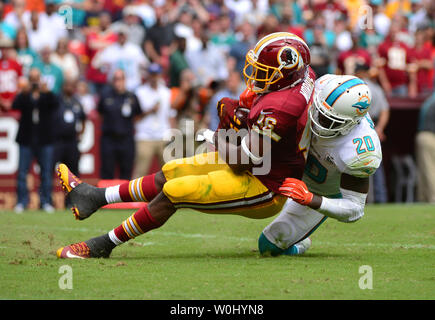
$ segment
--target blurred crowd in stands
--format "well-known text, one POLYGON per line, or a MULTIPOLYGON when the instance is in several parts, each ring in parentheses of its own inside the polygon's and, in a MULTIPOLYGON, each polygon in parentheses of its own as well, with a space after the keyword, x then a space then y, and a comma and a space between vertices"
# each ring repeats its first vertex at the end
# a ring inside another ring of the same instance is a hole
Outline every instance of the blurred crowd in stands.
MULTIPOLYGON (((371 82, 382 102, 373 115, 381 141, 388 121, 388 97, 430 98, 433 92, 435 51, 435 2, 431 0, 125 0, 11 0, 0 2, 0 114, 17 110, 21 113, 20 128, 17 140, 20 146, 20 159, 18 185, 18 204, 25 208, 27 202, 24 179, 32 158, 38 159, 41 167, 49 172, 52 164, 63 160, 76 172, 79 155, 77 145, 86 118, 102 117, 101 160, 101 179, 114 179, 114 167, 119 166, 120 178, 128 179, 146 174, 153 157, 162 153, 166 128, 177 128, 187 132, 186 120, 195 120, 195 128, 217 128, 216 102, 224 96, 237 98, 244 88, 243 73, 246 52, 264 35, 279 31, 291 32, 303 38, 311 48, 311 65, 318 77, 326 73, 357 74, 371 82), (52 126, 48 118, 56 120, 52 126)), ((52 185, 46 180, 40 186, 46 190, 40 204, 50 209, 49 191, 52 185)), ((435 109, 433 98, 428 104, 435 109)))

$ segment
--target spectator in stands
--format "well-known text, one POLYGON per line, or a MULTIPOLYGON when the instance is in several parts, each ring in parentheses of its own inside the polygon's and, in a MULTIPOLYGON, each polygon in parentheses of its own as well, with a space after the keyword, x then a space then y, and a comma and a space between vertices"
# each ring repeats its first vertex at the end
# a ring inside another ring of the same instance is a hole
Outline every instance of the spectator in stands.
MULTIPOLYGON (((371 107, 370 105, 369 114, 373 121, 375 126, 375 130, 379 137, 381 143, 385 142, 386 138, 384 131, 388 123, 390 115, 389 104, 383 91, 382 87, 372 80, 370 74, 370 65, 362 61, 358 61, 355 66, 355 75, 364 80, 370 89, 372 96, 371 107)), ((388 202, 388 191, 386 186, 386 182, 383 164, 382 162, 381 164, 373 176, 373 182, 371 186, 374 191, 374 203, 384 203, 388 202)))
MULTIPOLYGON (((141 19, 141 23, 145 26, 146 30, 153 26, 156 20, 155 10, 154 6, 160 6, 163 4, 162 2, 158 3, 151 3, 151 1, 144 0, 140 0, 138 1, 134 1, 134 3, 127 6, 131 6, 141 19)), ((119 11, 123 11, 122 6, 119 11)), ((122 3, 121 3, 121 5, 126 5, 122 3)))
POLYGON ((300 7, 294 2, 287 1, 282 3, 281 9, 278 16, 279 21, 280 25, 280 29, 285 32, 289 32, 295 34, 300 37, 303 37, 304 27, 300 23, 301 19, 300 14, 301 16, 300 7))
POLYGON ((49 91, 51 91, 55 94, 59 94, 62 89, 64 78, 62 70, 59 66, 51 62, 51 56, 52 50, 47 46, 42 49, 40 53, 41 59, 36 61, 30 68, 36 68, 40 70, 42 79, 46 84, 49 91))
POLYGON ((111 21, 111 17, 106 11, 100 14, 99 25, 88 31, 85 42, 86 43, 86 47, 88 62, 85 73, 86 78, 89 83, 92 92, 101 92, 106 85, 108 69, 103 66, 97 68, 94 64, 94 59, 96 59, 101 52, 109 46, 116 42, 117 38, 117 34, 110 29, 111 21))
POLYGON ((419 201, 435 203, 435 122, 435 93, 433 93, 423 104, 420 110, 418 127, 418 131, 416 137, 416 160, 418 176, 417 177, 417 193, 419 201))
POLYGON ((171 107, 171 95, 170 90, 165 84, 162 78, 162 69, 160 65, 153 63, 148 67, 148 81, 137 89, 135 93, 139 101, 142 111, 142 115, 138 117, 135 127, 136 154, 133 178, 137 178, 148 174, 154 157, 158 157, 159 167, 164 164, 163 157, 163 153, 165 145, 165 135, 171 127, 171 120, 174 116, 174 111, 171 107))
MULTIPOLYGON (((333 0, 325 0, 323 1, 318 1, 312 5, 313 10, 315 15, 320 13, 324 19, 326 24, 325 27, 329 30, 333 30, 337 21, 342 21, 343 17, 348 17, 349 15, 348 9, 344 6, 348 4, 341 1, 333 0)), ((353 2, 357 5, 361 2, 357 0, 353 2)), ((309 3, 306 5, 310 5, 309 3)))
POLYGON ((314 26, 313 31, 313 41, 310 47, 311 62, 310 65, 315 73, 317 78, 319 78, 323 75, 327 74, 331 72, 330 67, 331 69, 331 58, 330 49, 328 46, 324 33, 324 29, 320 26, 314 26))
POLYGON ((147 30, 146 37, 144 44, 144 49, 147 56, 153 62, 160 64, 164 70, 168 70, 169 63, 170 47, 175 37, 173 21, 168 19, 167 12, 166 14, 163 7, 156 7, 155 10, 156 18, 156 22, 151 28, 147 30))
POLYGON ((350 50, 353 44, 352 41, 352 35, 350 31, 350 24, 347 16, 343 15, 338 19, 337 19, 333 30, 335 34, 335 46, 339 52, 350 50))
MULTIPOLYGON (((79 175, 79 168, 80 152, 78 146, 83 131, 84 133, 86 116, 79 100, 75 95, 77 83, 77 79, 66 77, 65 81, 63 85, 63 89, 59 97, 59 107, 55 113, 53 122, 55 139, 54 144, 54 152, 53 165, 59 162, 64 163, 77 175, 79 175)), ((67 200, 64 205, 69 208, 71 205, 67 200)))
POLYGON ((195 75, 189 68, 182 71, 180 78, 180 86, 171 88, 171 106, 176 112, 176 127, 181 130, 184 140, 184 144, 183 157, 194 155, 194 147, 190 142, 194 141, 194 133, 198 128, 202 127, 200 114, 199 93, 198 95, 199 88, 195 84, 196 82, 195 75))
POLYGON ((222 14, 218 19, 219 29, 217 33, 210 34, 210 41, 214 47, 222 51, 222 54, 228 54, 230 47, 236 42, 235 34, 233 30, 231 18, 228 14, 222 14))
POLYGON ((26 0, 16 0, 12 1, 13 10, 6 14, 4 18, 4 22, 15 29, 16 30, 25 27, 27 27, 30 22, 30 13, 31 12, 26 9, 26 0))
POLYGON ((63 38, 67 38, 68 34, 66 22, 67 22, 65 16, 60 15, 58 11, 60 6, 58 0, 45 0, 45 15, 43 12, 44 18, 44 24, 53 31, 51 33, 56 39, 58 41, 63 38))
POLYGON ((68 47, 69 42, 68 38, 61 38, 58 42, 58 44, 55 52, 52 53, 50 57, 50 61, 62 69, 63 77, 76 80, 79 78, 80 73, 79 66, 77 60, 75 56, 69 52, 68 47))
POLYGON ((76 93, 77 98, 82 106, 86 116, 90 116, 92 112, 96 109, 96 103, 95 96, 90 93, 87 81, 79 80, 77 84, 77 95, 76 93))
POLYGON ((14 40, 16 37, 16 28, 8 23, 9 22, 4 21, 4 2, 0 2, 0 33, 5 37, 9 38, 10 40, 14 40))
POLYGON ((30 26, 27 27, 27 33, 29 40, 29 44, 32 49, 38 52, 47 47, 52 51, 56 49, 58 39, 57 30, 55 29, 47 23, 44 23, 44 19, 40 19, 41 14, 36 11, 32 11, 30 18, 30 26))
POLYGON ((119 165, 119 179, 131 180, 135 155, 134 130, 134 119, 142 113, 139 103, 135 94, 127 90, 126 83, 126 75, 123 70, 118 69, 113 72, 112 85, 101 96, 98 104, 97 109, 102 118, 102 134, 100 142, 101 170, 101 179, 114 179, 116 170, 119 165))
POLYGON ((15 209, 16 212, 21 212, 27 207, 29 200, 26 177, 34 158, 36 158, 40 168, 41 185, 40 186, 40 204, 42 209, 48 212, 52 212, 53 210, 51 195, 52 190, 54 141, 53 126, 53 118, 54 114, 58 108, 58 102, 55 95, 50 91, 45 83, 41 81, 41 74, 38 69, 34 68, 29 71, 29 80, 26 84, 22 92, 17 95, 13 102, 12 109, 21 111, 21 115, 19 123, 19 128, 16 139, 19 146, 19 157, 17 183, 17 203, 15 209))
POLYGON ((20 64, 15 60, 10 57, 10 51, 13 45, 13 41, 6 37, 2 37, 0 36, 0 110, 5 111, 11 110, 12 102, 18 90, 19 86, 19 80, 22 75, 22 68, 20 64))
POLYGON ((174 34, 178 37, 182 37, 188 39, 193 36, 193 31, 192 24, 194 13, 192 9, 188 5, 184 4, 185 5, 180 5, 181 1, 177 5, 176 9, 173 10, 174 20, 175 21, 174 26, 174 34))
MULTIPOLYGON (((391 25, 391 18, 386 15, 384 5, 382 0, 370 0, 370 5, 373 11, 373 23, 374 31, 383 38, 387 36, 391 25)), ((372 28, 368 28, 366 29, 370 29, 372 28)))
POLYGON ((141 46, 145 38, 145 29, 142 23, 142 21, 135 7, 131 5, 125 7, 122 11, 122 20, 117 21, 113 23, 110 27, 116 34, 119 28, 128 28, 128 36, 127 41, 135 44, 141 46))
MULTIPOLYGON (((252 5, 249 10, 244 10, 244 12, 240 12, 236 15, 238 16, 237 24, 244 23, 242 22, 247 21, 252 24, 255 28, 259 26, 265 18, 269 11, 269 1, 265 0, 252 0, 250 1, 252 5)), ((238 1, 234 1, 235 4, 238 1)))
POLYGON ((225 97, 228 97, 234 99, 239 99, 240 94, 244 91, 244 84, 242 81, 240 73, 237 71, 232 71, 229 75, 227 81, 223 85, 223 87, 214 94, 209 103, 207 109, 206 117, 205 121, 209 128, 213 131, 217 129, 219 122, 219 118, 217 112, 217 105, 218 101, 225 97))
POLYGON ((94 27, 99 25, 100 14, 104 11, 104 1, 98 0, 87 0, 86 3, 86 8, 82 26, 90 27, 94 27))
POLYGON ((207 28, 207 24, 203 23, 199 20, 199 19, 195 18, 192 21, 192 26, 193 34, 188 38, 190 39, 186 39, 186 51, 194 51, 199 50, 202 46, 201 39, 201 35, 203 31, 203 30, 207 28))
POLYGON ((186 52, 186 59, 189 65, 189 68, 194 72, 196 81, 199 86, 206 87, 213 81, 220 81, 226 79, 228 75, 228 72, 225 55, 213 45, 209 40, 209 35, 205 29, 201 35, 202 47, 199 51, 190 51, 186 52))
POLYGON ((189 67, 188 63, 185 56, 186 46, 186 39, 182 37, 176 37, 174 42, 175 46, 174 51, 170 56, 169 75, 169 87, 179 87, 180 83, 180 78, 181 72, 189 67))
POLYGON ((250 22, 246 21, 239 25, 238 30, 236 34, 237 41, 230 46, 229 56, 235 59, 234 64, 236 69, 242 74, 243 69, 245 64, 246 53, 254 46, 256 42, 255 33, 255 28, 250 22))
POLYGON ((370 67, 371 63, 371 58, 370 53, 359 45, 359 40, 357 35, 353 33, 352 38, 352 47, 348 50, 342 51, 339 55, 337 59, 337 69, 336 73, 339 74, 351 75, 355 73, 355 68, 357 64, 364 64, 370 67))
POLYGON ((415 97, 417 93, 416 69, 411 64, 413 57, 412 51, 404 42, 400 41, 397 37, 400 31, 400 25, 394 22, 391 26, 390 32, 386 39, 378 48, 378 52, 380 59, 379 80, 387 96, 408 96, 415 97))
POLYGON ((278 32, 280 31, 279 24, 279 22, 277 18, 274 14, 268 13, 260 25, 258 26, 256 35, 258 40, 265 36, 271 33, 278 32))
POLYGON ((434 62, 432 59, 432 47, 431 43, 426 41, 426 28, 420 28, 415 32, 414 62, 418 68, 417 75, 417 79, 418 93, 423 96, 427 96, 431 94, 433 87, 433 77, 434 62))
MULTIPOLYGON (((305 29, 303 33, 303 37, 308 45, 310 46, 316 41, 314 33, 317 32, 317 41, 321 40, 322 43, 327 47, 329 51, 330 56, 333 52, 335 41, 336 36, 333 30, 326 28, 326 22, 324 16, 320 13, 315 13, 314 18, 307 23, 305 29)), ((332 55, 330 58, 333 59, 332 55)))
POLYGON ((118 69, 124 70, 126 77, 126 86, 127 90, 132 91, 136 89, 142 82, 141 75, 149 63, 149 60, 141 48, 141 47, 133 43, 128 42, 128 29, 124 27, 118 29, 117 37, 118 36, 117 42, 104 49, 98 57, 94 58, 94 66, 101 68, 107 68, 109 77, 112 77, 114 71, 118 69))
POLYGON ((17 31, 17 34, 14 47, 17 55, 17 60, 21 65, 23 70, 23 75, 27 76, 29 72, 32 65, 40 58, 37 52, 29 47, 29 44, 26 29, 22 28, 17 31))

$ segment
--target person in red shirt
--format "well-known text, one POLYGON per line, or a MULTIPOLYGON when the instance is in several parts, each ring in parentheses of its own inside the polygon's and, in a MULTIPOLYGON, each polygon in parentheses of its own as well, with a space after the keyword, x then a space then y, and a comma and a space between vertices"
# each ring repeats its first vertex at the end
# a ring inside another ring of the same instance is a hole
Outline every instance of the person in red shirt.
POLYGON ((412 63, 414 59, 413 51, 403 42, 399 40, 398 35, 400 31, 400 28, 398 24, 391 24, 390 32, 383 43, 378 47, 378 54, 380 58, 379 71, 379 79, 382 86, 388 96, 394 95, 397 96, 406 96, 415 97, 417 94, 417 82, 415 64, 412 63))
POLYGON ((117 41, 117 35, 113 31, 109 29, 111 22, 111 17, 108 13, 104 12, 99 15, 99 26, 94 28, 89 31, 86 38, 86 48, 88 59, 88 66, 86 70, 86 78, 94 87, 93 89, 98 92, 106 85, 107 81, 107 72, 98 69, 93 66, 92 62, 95 56, 104 49, 117 41))
POLYGON ((426 29, 418 29, 415 34, 414 58, 414 62, 418 68, 417 73, 417 79, 418 93, 421 95, 428 95, 432 92, 433 84, 433 68, 432 51, 432 45, 430 42, 426 42, 426 29))
POLYGON ((371 64, 371 58, 370 54, 366 49, 362 48, 358 45, 358 39, 356 36, 352 36, 352 42, 353 44, 351 49, 344 51, 340 53, 337 59, 337 74, 348 75, 354 75, 357 64, 362 64, 370 66, 371 64))
POLYGON ((278 189, 286 177, 302 178, 305 162, 305 157, 310 140, 309 126, 306 126, 308 107, 312 102, 314 93, 314 74, 309 66, 310 60, 309 48, 302 39, 291 33, 279 32, 264 36, 254 48, 247 53, 244 71, 247 88, 256 94, 253 100, 244 98, 242 105, 249 110, 247 104, 252 103, 248 116, 244 118, 239 115, 239 101, 228 98, 221 99, 217 105, 221 129, 210 134, 208 141, 213 142, 217 151, 198 154, 194 157, 177 159, 167 162, 158 173, 105 189, 94 187, 80 181, 62 163, 58 169, 61 184, 76 207, 72 209, 78 219, 85 219, 102 206, 110 202, 140 201, 149 202, 119 226, 102 236, 57 249, 58 258, 79 258, 108 257, 113 248, 131 239, 161 226, 180 208, 193 208, 205 213, 234 214, 256 219, 270 217, 281 209, 286 199, 280 194, 278 189))
POLYGON ((22 68, 20 64, 15 60, 9 57, 9 51, 13 46, 13 41, 7 38, 0 38, 0 105, 0 109, 4 111, 9 111, 11 108, 13 100, 18 90, 19 84, 19 79, 22 75, 22 68))

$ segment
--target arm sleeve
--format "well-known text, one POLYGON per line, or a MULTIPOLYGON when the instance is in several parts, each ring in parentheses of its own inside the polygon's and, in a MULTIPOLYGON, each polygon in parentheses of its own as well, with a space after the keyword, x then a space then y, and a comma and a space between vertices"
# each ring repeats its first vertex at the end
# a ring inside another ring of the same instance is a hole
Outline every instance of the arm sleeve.
POLYGON ((364 210, 367 194, 357 192, 340 188, 341 193, 344 198, 338 199, 333 199, 325 197, 322 197, 322 203, 320 207, 317 211, 327 216, 338 220, 342 222, 354 222, 362 218, 364 214, 364 210))

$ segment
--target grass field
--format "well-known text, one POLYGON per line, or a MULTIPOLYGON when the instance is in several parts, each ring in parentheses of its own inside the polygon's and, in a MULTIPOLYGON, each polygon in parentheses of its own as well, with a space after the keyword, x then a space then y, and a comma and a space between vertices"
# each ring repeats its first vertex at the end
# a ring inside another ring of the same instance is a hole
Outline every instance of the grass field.
POLYGON ((362 220, 353 224, 345 224, 329 219, 312 235, 313 245, 305 255, 294 257, 260 257, 257 250, 257 239, 264 226, 272 219, 252 220, 236 216, 207 215, 192 211, 180 211, 162 227, 114 250, 110 259, 79 260, 58 260, 54 254, 58 247, 96 236, 108 231, 130 215, 132 211, 101 211, 85 221, 75 221, 69 211, 59 211, 52 214, 36 211, 20 213, 0 212, 0 299, 235 299, 239 300, 252 299, 435 299, 435 206, 423 205, 369 205, 362 220), (362 290, 359 286, 359 268, 364 265, 371 266, 373 274, 373 289, 362 290), (73 289, 60 289, 59 280, 62 276, 58 269, 64 265, 71 266, 73 289))

